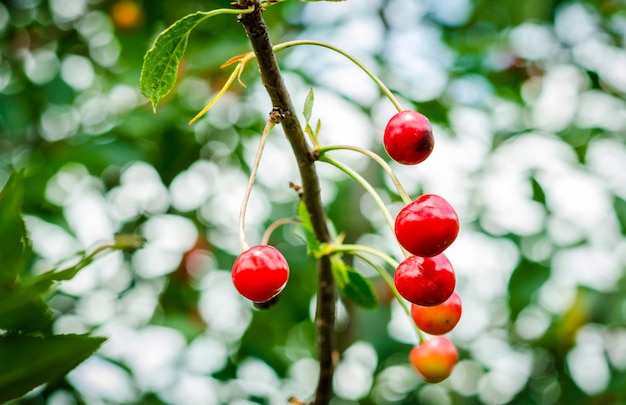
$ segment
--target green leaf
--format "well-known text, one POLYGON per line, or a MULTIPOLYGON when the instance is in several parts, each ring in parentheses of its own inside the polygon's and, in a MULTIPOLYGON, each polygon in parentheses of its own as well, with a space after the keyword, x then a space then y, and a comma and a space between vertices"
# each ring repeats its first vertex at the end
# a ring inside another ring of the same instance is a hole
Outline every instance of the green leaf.
POLYGON ((21 207, 22 191, 21 187, 23 175, 20 173, 11 176, 3 189, 0 193, 0 239, 2 242, 2 247, 0 250, 0 291, 12 288, 12 286, 18 275, 25 270, 27 265, 31 258, 32 252, 32 247, 21 212, 21 207))
POLYGON ((0 336, 0 403, 22 396, 38 386, 55 380, 62 377, 94 353, 106 339, 98 337, 91 337, 84 335, 61 335, 46 337, 38 337, 18 335, 0 336))
POLYGON ((304 109, 303 113, 306 121, 307 125, 311 118, 314 101, 314 94, 313 89, 310 89, 310 90, 305 100, 304 109))
POLYGON ((151 49, 145 54, 140 79, 140 90, 143 95, 150 99, 154 112, 159 101, 172 90, 175 84, 179 64, 186 49, 190 33, 197 25, 210 17, 221 14, 240 14, 253 11, 253 7, 246 10, 228 9, 219 9, 206 12, 197 12, 186 16, 177 21, 158 35, 151 49))
POLYGON ((367 309, 374 309, 377 305, 377 298, 373 287, 370 281, 353 268, 346 265, 339 256, 335 255, 331 258, 333 276, 342 295, 351 300, 356 304, 367 309))
POLYGON ((298 213, 300 220, 302 224, 302 228, 304 232, 304 239, 307 245, 308 253, 312 255, 319 251, 320 247, 320 243, 317 239, 315 235, 313 227, 306 207, 302 201, 300 201, 298 207, 298 213))

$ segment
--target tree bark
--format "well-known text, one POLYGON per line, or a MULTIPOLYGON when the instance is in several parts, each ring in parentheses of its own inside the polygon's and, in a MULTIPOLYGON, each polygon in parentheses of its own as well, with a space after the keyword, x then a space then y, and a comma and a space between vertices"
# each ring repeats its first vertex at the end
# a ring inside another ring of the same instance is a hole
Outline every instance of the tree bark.
MULTIPOLYGON (((268 29, 262 16, 262 9, 258 0, 239 0, 240 6, 255 6, 255 12, 240 15, 239 19, 245 30, 254 51, 259 68, 262 81, 271 100, 274 111, 280 113, 283 130, 292 148, 298 164, 302 185, 302 200, 309 214, 316 238, 323 243, 331 241, 326 221, 326 216, 321 199, 319 179, 315 167, 315 157, 307 142, 279 68, 268 33, 268 29)), ((318 337, 318 351, 320 370, 314 405, 328 404, 332 396, 332 382, 334 369, 335 347, 335 287, 329 256, 324 256, 318 260, 318 288, 316 322, 318 337)))

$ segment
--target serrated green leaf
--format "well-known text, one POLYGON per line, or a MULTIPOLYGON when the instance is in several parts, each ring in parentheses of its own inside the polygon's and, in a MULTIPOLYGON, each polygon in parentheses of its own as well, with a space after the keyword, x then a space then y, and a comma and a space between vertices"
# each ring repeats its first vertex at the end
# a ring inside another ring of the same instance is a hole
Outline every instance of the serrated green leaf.
POLYGON ((154 112, 159 101, 173 89, 179 65, 187 46, 189 36, 192 30, 203 21, 213 16, 221 14, 238 14, 252 11, 251 7, 247 10, 225 9, 219 9, 206 12, 197 12, 186 16, 177 21, 165 30, 159 34, 150 50, 145 54, 140 79, 140 92, 151 101, 154 112))
POLYGON ((25 270, 27 265, 31 258, 32 252, 32 247, 21 212, 22 194, 22 174, 18 173, 11 176, 0 193, 0 239, 2 242, 2 249, 0 249, 0 291, 11 289, 19 273, 25 270))
POLYGON ((46 337, 38 337, 18 335, 0 336, 0 403, 22 396, 38 386, 55 380, 63 376, 93 354, 106 339, 98 337, 91 337, 84 335, 61 335, 46 337))
POLYGON ((306 207, 302 201, 300 201, 298 207, 298 215, 302 224, 305 242, 306 242, 309 254, 315 254, 315 252, 319 251, 320 243, 315 236, 314 230, 306 207))
POLYGON ((145 54, 140 79, 140 92, 151 101, 154 111, 156 111, 156 107, 161 98, 168 94, 174 86, 180 61, 186 49, 190 32, 201 22, 207 18, 206 13, 197 12, 197 13, 186 16, 176 22, 159 34, 150 50, 145 54))
POLYGON ((310 121, 312 113, 313 106, 314 104, 314 94, 313 89, 310 89, 310 90, 305 100, 304 108, 303 113, 308 127, 308 122, 310 121))
POLYGON ((55 281, 68 280, 75 276, 80 269, 84 267, 82 260, 76 265, 61 271, 50 271, 16 284, 10 289, 3 292, 0 296, 0 329, 11 331, 27 332, 44 331, 48 330, 52 322, 52 318, 51 313, 43 297, 50 289, 55 281))
POLYGON ((346 265, 340 257, 335 255, 331 257, 331 261, 333 276, 341 294, 363 308, 370 309, 376 308, 377 304, 377 298, 373 287, 370 281, 353 268, 346 265))
POLYGON ((48 331, 52 323, 52 317, 49 309, 42 296, 36 292, 31 290, 19 288, 17 291, 10 294, 4 295, 0 298, 0 329, 11 331, 27 332, 48 331))

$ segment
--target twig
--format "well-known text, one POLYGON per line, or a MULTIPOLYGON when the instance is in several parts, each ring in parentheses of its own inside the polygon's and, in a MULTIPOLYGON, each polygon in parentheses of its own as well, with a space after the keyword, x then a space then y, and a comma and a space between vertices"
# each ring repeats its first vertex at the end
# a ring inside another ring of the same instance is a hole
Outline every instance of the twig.
MULTIPOLYGON (((323 243, 330 242, 331 238, 326 222, 326 217, 321 198, 320 185, 315 166, 315 160, 313 152, 307 143, 292 102, 279 68, 262 14, 259 0, 239 0, 240 6, 255 6, 255 12, 240 15, 239 19, 246 32, 256 56, 262 81, 271 100, 274 109, 284 115, 281 125, 287 138, 290 143, 297 161, 302 183, 302 200, 309 214, 316 238, 323 243)), ((322 256, 318 262, 318 288, 316 322, 318 334, 318 350, 320 370, 314 405, 327 405, 332 397, 332 382, 334 367, 335 335, 335 288, 329 256, 322 256)))

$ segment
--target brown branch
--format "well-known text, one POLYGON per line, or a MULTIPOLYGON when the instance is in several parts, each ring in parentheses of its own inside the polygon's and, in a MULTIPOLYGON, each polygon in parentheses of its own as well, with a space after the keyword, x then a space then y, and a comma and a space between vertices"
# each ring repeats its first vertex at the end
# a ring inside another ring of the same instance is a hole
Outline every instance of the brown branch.
MULTIPOLYGON (((280 71, 269 37, 267 27, 263 19, 259 0, 240 0, 239 5, 246 6, 254 5, 256 9, 253 13, 240 15, 239 19, 245 30, 255 53, 262 81, 271 100, 274 110, 280 112, 283 118, 281 123, 285 134, 290 143, 297 161, 302 183, 302 200, 309 214, 316 237, 321 242, 330 242, 330 236, 326 222, 326 216, 321 200, 319 179, 315 167, 315 158, 307 143, 289 94, 280 71)), ((318 334, 318 349, 320 368, 319 378, 314 405, 328 404, 332 396, 332 380, 334 368, 335 334, 335 289, 329 257, 325 256, 318 261, 318 296, 316 322, 318 334)))

